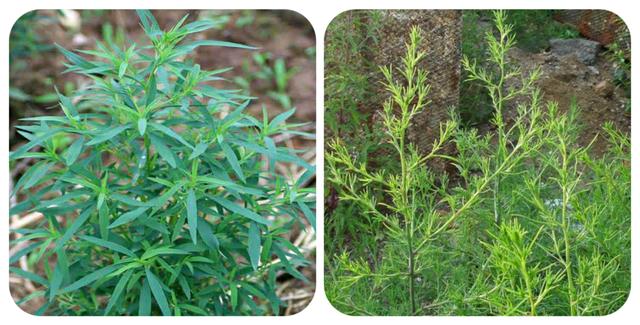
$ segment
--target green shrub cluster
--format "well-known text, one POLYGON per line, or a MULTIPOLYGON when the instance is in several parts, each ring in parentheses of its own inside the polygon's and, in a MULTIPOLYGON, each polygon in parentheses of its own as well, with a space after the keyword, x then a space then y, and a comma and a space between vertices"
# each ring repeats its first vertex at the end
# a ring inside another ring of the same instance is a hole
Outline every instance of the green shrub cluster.
POLYGON ((278 275, 284 272, 308 282, 298 268, 309 264, 301 250, 288 239, 292 232, 304 227, 303 216, 315 227, 314 190, 303 186, 314 173, 314 168, 290 149, 278 146, 273 137, 289 134, 302 134, 294 129, 301 125, 286 122, 295 110, 286 111, 269 120, 265 109, 261 120, 243 112, 253 98, 242 95, 239 91, 214 88, 207 82, 221 79, 220 74, 228 69, 205 71, 188 57, 199 46, 211 46, 253 49, 246 45, 214 40, 190 40, 190 36, 216 26, 213 21, 203 20, 188 22, 186 15, 173 27, 163 31, 149 11, 137 11, 148 42, 121 48, 109 41, 97 43, 96 49, 73 52, 59 47, 68 61, 66 70, 92 78, 92 85, 70 97, 59 95, 63 115, 23 118, 26 125, 18 126, 18 132, 29 141, 9 155, 11 160, 32 159, 36 161, 17 182, 11 195, 21 199, 9 213, 40 212, 44 219, 33 226, 11 230, 16 236, 11 245, 28 244, 10 257, 11 273, 34 283, 38 290, 17 303, 22 304, 36 297, 46 298, 36 314, 73 315, 215 315, 278 314, 283 303, 276 293, 278 275), (275 172, 275 163, 297 164, 308 170, 298 180, 275 172), (24 256, 30 271, 14 265, 24 256))

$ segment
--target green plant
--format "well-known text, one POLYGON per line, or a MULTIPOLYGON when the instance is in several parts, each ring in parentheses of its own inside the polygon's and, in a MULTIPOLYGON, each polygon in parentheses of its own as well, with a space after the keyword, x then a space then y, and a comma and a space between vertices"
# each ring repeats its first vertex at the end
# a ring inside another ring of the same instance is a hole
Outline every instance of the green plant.
MULTIPOLYGON (((512 27, 515 34, 519 35, 519 47, 529 51, 536 52, 544 49, 549 46, 549 40, 553 38, 574 38, 579 37, 579 31, 574 27, 568 24, 564 24, 554 19, 555 10, 508 10, 512 23, 512 27)), ((484 12, 489 13, 489 11, 484 12)))
MULTIPOLYGON (((476 83, 466 82, 460 83, 460 98, 459 109, 462 123, 466 125, 473 126, 487 122, 491 117, 491 101, 485 89, 476 83)), ((462 20, 461 51, 462 55, 472 59, 481 59, 487 51, 486 44, 483 40, 487 32, 482 30, 483 15, 483 11, 475 10, 464 10, 462 13, 462 20)), ((462 70, 461 72, 463 80, 467 79, 466 71, 462 70)))
MULTIPOLYGON (((508 10, 512 21, 511 28, 514 34, 518 34, 518 48, 533 52, 539 52, 549 47, 549 40, 555 38, 575 38, 579 36, 578 31, 570 25, 560 23, 553 18, 554 10, 508 10)), ((461 51, 463 55, 472 60, 479 60, 481 65, 485 56, 489 50, 487 42, 483 42, 487 35, 493 33, 490 22, 492 18, 491 12, 486 10, 463 10, 463 15, 461 51)), ((462 82, 461 87, 460 105, 459 109, 461 121, 465 126, 471 127, 486 124, 492 116, 492 104, 488 94, 481 84, 473 82, 462 82)), ((463 79, 467 79, 467 72, 463 69, 462 74, 463 79)))
MULTIPOLYGON (((589 146, 578 145, 577 107, 573 105, 562 113, 556 103, 542 103, 540 91, 534 86, 540 70, 525 73, 507 59, 506 53, 515 45, 513 27, 506 23, 505 11, 495 11, 493 16, 497 32, 486 34, 488 57, 482 64, 465 57, 463 64, 469 79, 487 90, 492 107, 491 132, 481 135, 477 129, 459 127, 459 119, 453 111, 450 120, 440 126, 440 136, 434 140, 431 153, 420 155, 404 136, 413 115, 428 105, 424 71, 414 68, 423 54, 419 49, 419 30, 412 29, 402 67, 394 74, 390 68, 382 68, 389 97, 381 114, 385 139, 393 146, 399 165, 372 170, 339 139, 330 141, 326 155, 328 180, 338 189, 339 201, 357 205, 365 216, 376 221, 379 226, 357 229, 361 232, 376 232, 383 238, 367 252, 347 247, 327 259, 327 296, 334 306, 348 314, 401 315, 434 314, 474 315, 601 315, 610 313, 620 307, 628 293, 630 276, 630 180, 628 136, 605 124, 601 135, 609 139, 612 149, 599 159, 594 157, 589 146), (433 158, 445 159, 458 169, 452 180, 442 174, 431 162, 433 158), (455 144, 455 154, 446 154, 439 150, 449 143, 455 144)), ((334 215, 333 218, 355 218, 351 215, 334 215)))
MULTIPOLYGON (((370 81, 368 70, 378 71, 365 56, 369 46, 378 42, 381 12, 376 10, 360 11, 356 10, 343 13, 336 17, 328 27, 325 39, 325 111, 325 132, 327 139, 339 137, 352 155, 359 161, 371 168, 376 165, 397 165, 396 159, 391 155, 380 155, 376 153, 382 148, 394 150, 382 141, 383 135, 379 132, 372 132, 372 115, 367 108, 371 93, 376 85, 370 81)), ((343 251, 346 246, 371 260, 376 258, 373 254, 384 238, 377 230, 380 223, 362 210, 358 205, 340 203, 341 187, 335 185, 331 182, 325 182, 325 193, 329 193, 327 200, 332 203, 325 209, 325 232, 328 237, 336 240, 325 243, 325 255, 326 265, 332 264, 330 257, 343 251), (344 215, 351 216, 345 219, 344 215)))
POLYGON ((109 22, 105 22, 101 27, 101 36, 105 43, 110 44, 119 48, 125 48, 127 44, 126 41, 126 33, 125 29, 121 26, 116 26, 115 31, 113 25, 109 22))
POLYGON ((246 91, 250 90, 251 83, 255 80, 262 80, 268 82, 268 88, 267 95, 280 104, 283 109, 292 109, 292 104, 291 99, 287 91, 289 79, 299 71, 295 68, 288 69, 283 58, 278 58, 273 60, 273 54, 268 53, 253 53, 253 63, 257 66, 258 70, 254 71, 250 68, 248 59, 243 62, 244 75, 236 77, 233 80, 246 91), (270 64, 273 61, 273 66, 270 64))
POLYGON ((356 134, 353 138, 354 141, 362 140, 362 135, 369 138, 372 132, 362 132, 371 115, 360 107, 367 99, 374 86, 370 81, 366 72, 370 67, 371 63, 364 57, 369 44, 378 42, 378 30, 380 26, 380 11, 352 11, 343 13, 334 19, 327 29, 326 46, 326 65, 325 83, 326 93, 331 95, 325 97, 325 105, 327 112, 325 122, 327 129, 333 133, 345 137, 356 134))
POLYGON ((28 93, 28 90, 22 89, 16 85, 16 80, 13 76, 24 72, 28 64, 28 60, 36 60, 45 53, 52 51, 54 47, 43 40, 37 29, 39 25, 56 22, 55 18, 50 17, 43 15, 38 11, 33 10, 20 17, 14 24, 10 32, 9 47, 9 59, 11 72, 11 76, 9 92, 10 99, 15 101, 22 102, 32 101, 36 103, 43 104, 51 103, 52 95, 55 99, 55 94, 33 95, 28 93))
POLYGON ((496 285, 496 289, 490 292, 491 301, 496 307, 498 314, 509 315, 519 313, 533 315, 537 315, 537 308, 558 284, 562 277, 562 272, 554 273, 550 270, 552 265, 542 267, 538 264, 533 265, 531 261, 537 240, 544 227, 540 228, 533 238, 527 243, 527 231, 516 220, 502 223, 497 234, 489 234, 492 240, 491 244, 485 244, 490 253, 489 262, 493 269, 492 280, 496 285))
POLYGON ((14 24, 10 33, 10 47, 9 49, 10 61, 13 62, 17 59, 35 55, 54 49, 51 45, 44 43, 41 36, 36 32, 35 25, 39 22, 53 19, 42 15, 37 11, 30 11, 19 18, 14 24))
MULTIPOLYGON (((619 42, 614 42, 610 44, 607 51, 609 60, 614 64, 614 68, 613 79, 615 84, 623 89, 625 93, 626 97, 630 99, 631 95, 631 63, 627 56, 626 52, 622 48, 619 42)), ((630 111, 630 101, 627 105, 630 111)))
POLYGON ((245 49, 253 47, 223 41, 207 40, 189 41, 190 35, 206 30, 215 24, 205 20, 186 23, 187 15, 171 28, 162 30, 150 12, 142 10, 138 14, 149 44, 132 44, 126 49, 98 42, 97 49, 78 52, 98 59, 93 61, 63 48, 59 49, 68 60, 67 71, 86 75, 94 81, 91 87, 70 97, 59 95, 63 115, 24 118, 28 125, 18 126, 19 132, 30 141, 10 154, 10 160, 33 159, 37 162, 26 171, 15 185, 12 195, 22 199, 9 213, 39 212, 44 218, 31 228, 12 229, 12 245, 28 244, 11 256, 10 265, 25 257, 29 269, 11 266, 11 273, 36 284, 39 289, 18 304, 41 295, 46 300, 36 314, 83 315, 191 315, 278 314, 283 303, 276 294, 278 273, 285 272, 304 281, 308 281, 298 269, 308 264, 303 254, 287 237, 302 221, 302 214, 314 225, 314 190, 299 186, 314 174, 314 168, 288 149, 277 147, 272 137, 294 131, 300 124, 285 123, 294 110, 282 113, 269 121, 265 110, 261 121, 243 112, 251 100, 233 90, 215 88, 206 84, 228 69, 205 71, 187 58, 198 46, 218 46, 245 49), (299 164, 308 170, 297 180, 275 173, 274 166, 279 162, 299 164))
POLYGON ((254 23, 256 19, 255 14, 256 13, 250 10, 246 10, 244 11, 243 11, 241 16, 236 19, 235 26, 241 28, 248 26, 250 26, 254 23))
POLYGON ((210 20, 215 25, 211 28, 218 30, 222 30, 231 25, 232 20, 235 20, 232 26, 234 26, 238 28, 242 28, 253 25, 256 19, 254 10, 244 10, 240 11, 240 15, 233 15, 231 11, 225 10, 205 10, 200 12, 200 18, 210 20))
POLYGON ((418 64, 426 54, 418 50, 421 38, 419 29, 414 27, 411 32, 402 68, 398 68, 398 73, 403 76, 402 82, 394 80, 392 67, 381 68, 386 80, 385 87, 390 95, 383 108, 382 119, 388 143, 392 145, 399 160, 401 171, 397 174, 381 172, 369 172, 364 164, 359 164, 354 161, 346 146, 339 140, 328 143, 331 150, 327 155, 328 170, 333 183, 344 189, 340 199, 352 201, 360 206, 366 214, 380 221, 387 229, 391 238, 405 250, 396 262, 407 261, 406 271, 389 274, 374 274, 363 268, 351 270, 358 275, 348 281, 355 281, 367 277, 406 278, 408 292, 411 308, 411 314, 415 314, 417 309, 414 286, 414 282, 420 266, 416 266, 416 255, 420 253, 420 242, 439 231, 434 228, 434 215, 426 216, 422 213, 431 209, 434 202, 430 200, 424 201, 415 199, 427 197, 434 189, 433 183, 424 183, 430 178, 422 163, 437 156, 442 145, 451 135, 456 126, 455 122, 449 123, 441 129, 440 136, 429 155, 421 156, 413 146, 405 143, 406 133, 412 118, 429 104, 427 97, 430 88, 426 83, 427 72, 418 68, 418 64), (367 184, 373 183, 382 185, 381 189, 390 197, 390 202, 377 202, 366 186, 362 191, 356 190, 356 183, 367 184), (426 233, 419 233, 423 228, 426 233))

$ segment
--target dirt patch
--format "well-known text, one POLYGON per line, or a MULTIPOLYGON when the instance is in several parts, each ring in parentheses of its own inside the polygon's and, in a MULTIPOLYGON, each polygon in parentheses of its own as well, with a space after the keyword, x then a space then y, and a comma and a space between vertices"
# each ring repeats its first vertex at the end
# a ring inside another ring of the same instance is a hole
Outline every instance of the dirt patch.
MULTIPOLYGON (((552 101, 558 103, 560 111, 566 112, 574 101, 579 107, 578 121, 581 125, 581 135, 579 141, 580 145, 588 145, 595 136, 602 132, 602 127, 605 122, 611 121, 620 131, 630 134, 630 112, 627 108, 630 99, 626 97, 624 90, 614 85, 614 75, 615 67, 607 57, 605 51, 597 54, 593 65, 586 65, 574 55, 557 55, 552 52, 531 53, 515 48, 509 54, 510 59, 521 66, 524 72, 528 72, 540 66, 542 73, 537 85, 541 90, 545 101, 552 101)), ((598 156, 608 147, 605 137, 599 136, 593 145, 593 152, 598 156)))

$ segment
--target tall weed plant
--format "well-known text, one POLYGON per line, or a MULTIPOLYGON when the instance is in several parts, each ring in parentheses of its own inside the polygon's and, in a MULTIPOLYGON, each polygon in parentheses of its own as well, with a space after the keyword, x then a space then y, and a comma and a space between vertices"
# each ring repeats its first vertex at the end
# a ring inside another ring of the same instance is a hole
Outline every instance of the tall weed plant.
POLYGON ((544 103, 535 83, 540 75, 539 69, 526 73, 507 59, 507 52, 517 43, 504 11, 495 11, 494 15, 495 33, 486 33, 487 57, 482 64, 464 57, 463 66, 470 81, 486 89, 492 105, 491 131, 481 135, 477 129, 460 127, 459 119, 453 111, 450 120, 440 125, 440 133, 428 154, 422 155, 405 138, 413 115, 429 108, 426 72, 417 64, 424 57, 419 28, 412 28, 402 66, 381 68, 389 98, 380 113, 386 142, 393 146, 400 167, 373 170, 357 158, 338 137, 329 143, 327 154, 327 179, 339 189, 339 202, 359 206, 362 215, 335 214, 328 218, 370 219, 361 232, 375 237, 373 246, 363 250, 353 243, 327 259, 327 298, 342 312, 358 315, 604 315, 621 308, 630 290, 630 144, 628 136, 618 131, 609 123, 605 123, 600 135, 609 139, 610 150, 598 158, 577 142, 579 126, 576 119, 579 109, 574 106, 562 110, 553 102, 544 103), (444 159, 457 168, 456 177, 449 178, 431 167, 430 161, 435 158, 444 159), (456 146, 455 154, 447 154, 441 150, 449 142, 456 146))

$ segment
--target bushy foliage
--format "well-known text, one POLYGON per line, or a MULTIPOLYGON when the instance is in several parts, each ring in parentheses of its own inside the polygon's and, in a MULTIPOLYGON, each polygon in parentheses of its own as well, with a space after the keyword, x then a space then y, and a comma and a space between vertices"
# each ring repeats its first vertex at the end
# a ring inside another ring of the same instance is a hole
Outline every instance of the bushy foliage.
POLYGON ((381 112, 386 141, 394 147, 399 168, 372 168, 350 152, 339 138, 330 142, 327 154, 327 180, 338 188, 339 201, 358 206, 361 212, 355 215, 333 214, 327 222, 345 218, 358 223, 361 239, 328 257, 326 282, 328 299, 341 311, 349 314, 398 315, 601 315, 613 312, 623 304, 629 291, 630 275, 630 175, 629 138, 606 123, 600 135, 609 139, 612 148, 601 157, 595 157, 587 147, 578 144, 577 106, 561 111, 555 103, 543 103, 535 82, 539 76, 538 69, 526 74, 506 60, 506 54, 515 44, 514 28, 506 22, 506 13, 498 10, 494 14, 495 34, 487 34, 488 58, 481 64, 467 58, 462 61, 469 79, 487 90, 492 107, 491 131, 481 135, 477 129, 460 127, 458 116, 451 112, 451 119, 440 126, 440 134, 429 153, 421 154, 410 144, 405 143, 405 133, 416 113, 429 108, 426 72, 419 69, 417 63, 425 55, 420 50, 420 30, 413 28, 402 65, 394 75, 391 68, 382 68, 389 97, 381 112), (445 159, 458 170, 451 180, 430 164, 433 158, 445 159), (456 145, 455 153, 448 154, 440 149, 448 143, 456 145), (356 248, 366 241, 375 243, 364 248, 356 248))
POLYGON ((216 26, 214 22, 203 20, 186 23, 186 15, 172 28, 162 30, 150 11, 137 11, 148 42, 121 48, 110 42, 97 44, 96 49, 75 52, 59 48, 68 60, 67 71, 91 77, 92 85, 70 98, 60 95, 60 107, 65 114, 22 119, 28 124, 17 128, 29 142, 10 154, 10 160, 31 159, 36 160, 15 185, 14 192, 21 200, 9 213, 40 212, 44 220, 31 227, 11 230, 16 236, 11 245, 29 244, 11 256, 10 265, 25 256, 30 270, 12 266, 11 272, 36 284, 39 290, 17 303, 41 296, 47 301, 36 313, 64 315, 185 315, 278 314, 283 303, 276 294, 276 278, 282 271, 308 282, 298 268, 308 265, 303 254, 287 237, 295 229, 304 228, 302 215, 315 227, 313 189, 301 187, 314 173, 314 168, 289 149, 277 146, 273 136, 291 133, 300 125, 285 122, 295 110, 286 111, 270 120, 265 109, 261 120, 243 112, 253 98, 241 95, 238 91, 214 88, 207 82, 221 79, 220 74, 228 69, 205 71, 188 57, 199 45, 251 49, 246 45, 214 40, 190 40, 190 36, 216 26), (307 171, 299 180, 276 173, 275 163, 291 163, 305 167, 307 171))

